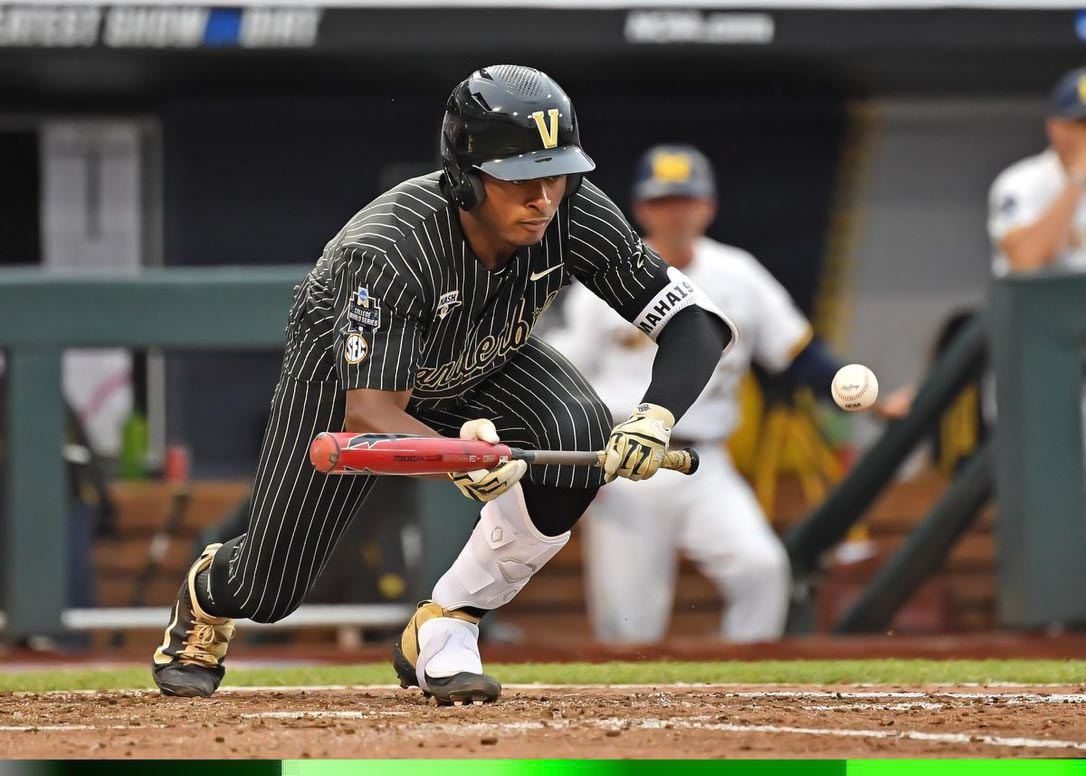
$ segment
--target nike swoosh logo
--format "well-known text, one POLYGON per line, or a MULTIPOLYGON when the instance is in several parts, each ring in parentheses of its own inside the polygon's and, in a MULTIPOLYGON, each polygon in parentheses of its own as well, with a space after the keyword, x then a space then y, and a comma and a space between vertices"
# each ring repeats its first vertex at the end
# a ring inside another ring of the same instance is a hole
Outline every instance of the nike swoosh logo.
POLYGON ((536 281, 540 279, 554 271, 561 269, 565 265, 561 264, 558 264, 547 269, 541 272, 535 272, 530 275, 530 281, 536 281))

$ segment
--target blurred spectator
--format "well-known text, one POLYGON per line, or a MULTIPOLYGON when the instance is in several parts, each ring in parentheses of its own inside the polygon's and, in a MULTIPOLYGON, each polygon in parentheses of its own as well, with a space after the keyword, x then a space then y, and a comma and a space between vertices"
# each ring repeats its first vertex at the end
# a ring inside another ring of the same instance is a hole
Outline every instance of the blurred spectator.
MULTIPOLYGON (((737 473, 724 444, 739 421, 738 388, 753 360, 768 371, 813 388, 817 397, 830 398, 830 383, 840 364, 831 357, 785 289, 749 252, 708 239, 704 234, 716 215, 716 187, 711 163, 698 149, 682 145, 653 147, 639 161, 633 194, 635 218, 645 233, 645 241, 676 271, 684 273, 729 316, 739 333, 698 400, 675 426, 670 447, 696 446, 702 461, 697 473, 688 477, 664 470, 646 482, 615 481, 604 488, 593 503, 586 525, 586 563, 589 609, 597 638, 604 641, 651 642, 665 636, 673 600, 678 551, 684 552, 717 587, 726 602, 720 635, 734 643, 777 639, 784 630, 792 577, 787 554, 746 481, 737 473)), ((642 399, 640 389, 652 375, 653 342, 579 284, 570 290, 564 309, 565 325, 548 338, 585 373, 618 420, 642 399)), ((897 417, 907 411, 910 397, 899 390, 876 408, 883 417, 897 417)))
MULTIPOLYGON (((791 582, 788 558, 745 480, 736 472, 723 444, 739 418, 735 393, 753 358, 775 373, 787 369, 798 353, 810 350, 811 328, 784 289, 750 254, 704 237, 716 211, 714 177, 708 158, 690 146, 661 146, 650 150, 640 161, 634 192, 634 215, 646 232, 646 241, 676 270, 684 272, 732 318, 740 333, 699 399, 675 427, 670 446, 697 445, 702 460, 699 471, 689 478, 663 471, 647 482, 613 482, 602 490, 593 505, 586 527, 586 555, 590 611, 597 637, 606 641, 655 641, 665 634, 671 609, 678 549, 690 556, 727 599, 722 636, 736 642, 775 639, 783 632, 791 582)), ((638 391, 651 375, 654 348, 649 338, 617 315, 582 286, 572 288, 565 307, 565 325, 551 340, 581 368, 618 419, 642 399, 638 391)), ((819 354, 807 365, 825 387, 829 385, 834 365, 819 354)))
POLYGON ((1046 124, 1049 147, 1039 154, 1021 160, 1009 167, 996 178, 990 190, 988 229, 995 253, 993 272, 1001 276, 1011 272, 1029 272, 1053 265, 1077 271, 1086 270, 1086 204, 1082 195, 1086 189, 1086 68, 1079 68, 1064 75, 1053 89, 1046 124))

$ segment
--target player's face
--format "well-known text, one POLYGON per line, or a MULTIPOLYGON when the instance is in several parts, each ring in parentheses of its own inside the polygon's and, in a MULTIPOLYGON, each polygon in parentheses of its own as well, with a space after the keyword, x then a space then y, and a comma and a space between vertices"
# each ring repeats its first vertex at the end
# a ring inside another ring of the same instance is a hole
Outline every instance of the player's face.
POLYGON ((1050 144, 1057 154, 1065 167, 1069 166, 1086 152, 1086 121, 1075 121, 1051 117, 1046 121, 1046 128, 1050 144))
POLYGON ((537 244, 541 241, 565 194, 567 179, 565 175, 521 181, 502 181, 484 174, 483 178, 486 195, 484 202, 471 213, 503 241, 513 246, 525 246, 537 244))
POLYGON ((647 200, 634 204, 634 214, 646 237, 655 242, 681 248, 685 247, 702 236, 715 216, 715 202, 711 199, 676 196, 647 200))

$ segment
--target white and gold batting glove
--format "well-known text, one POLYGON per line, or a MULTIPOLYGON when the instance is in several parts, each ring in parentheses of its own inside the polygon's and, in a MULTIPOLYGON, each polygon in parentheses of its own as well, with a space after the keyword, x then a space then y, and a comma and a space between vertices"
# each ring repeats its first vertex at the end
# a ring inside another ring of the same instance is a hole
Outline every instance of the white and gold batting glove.
MULTIPOLYGON (((527 471, 527 463, 523 461, 509 461, 491 470, 475 470, 468 472, 449 473, 450 478, 463 495, 480 502, 488 502, 505 492, 519 481, 527 471)), ((479 440, 496 445, 500 440, 493 422, 487 419, 476 419, 465 422, 460 430, 460 438, 467 440, 479 440)))
POLYGON ((651 478, 659 468, 668 445, 675 420, 673 414, 664 407, 648 403, 638 405, 627 420, 615 426, 606 445, 604 466, 605 482, 610 482, 617 477, 623 477, 635 481, 651 478))

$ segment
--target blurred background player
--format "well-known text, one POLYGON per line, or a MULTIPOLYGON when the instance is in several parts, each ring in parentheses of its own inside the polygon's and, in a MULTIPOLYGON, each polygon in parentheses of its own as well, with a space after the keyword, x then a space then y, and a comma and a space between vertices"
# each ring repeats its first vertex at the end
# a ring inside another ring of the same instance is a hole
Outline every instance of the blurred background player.
POLYGON ((1086 68, 1078 68, 1067 73, 1058 81, 1051 94, 1046 126, 1049 147, 1040 153, 1018 161, 1002 172, 995 180, 990 191, 988 229, 995 253, 993 270, 998 276, 1012 272, 1033 271, 1050 266, 1058 266, 1077 271, 1086 271, 1086 205, 1083 194, 1086 189, 1086 68))
MULTIPOLYGON (((633 213, 649 245, 727 311, 740 334, 699 398, 673 430, 672 446, 696 445, 703 462, 695 476, 681 479, 666 472, 635 489, 617 481, 604 489, 594 503, 585 538, 590 615, 599 640, 653 642, 665 636, 670 615, 679 550, 689 556, 716 585, 727 602, 720 635, 734 643, 776 639, 782 634, 788 609, 791 578, 788 558, 747 482, 736 471, 724 444, 739 420, 738 388, 753 359, 772 374, 787 371, 798 381, 813 387, 817 395, 828 397, 830 382, 840 364, 829 355, 787 292, 750 253, 704 236, 716 213, 716 188, 712 166, 704 154, 689 145, 661 145, 648 150, 638 163, 633 193, 633 213)), ((636 388, 651 374, 655 348, 650 339, 602 304, 579 284, 571 290, 564 308, 565 327, 551 335, 552 342, 584 371, 607 404, 616 410, 637 401, 636 388)))

